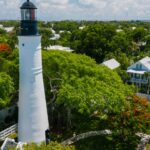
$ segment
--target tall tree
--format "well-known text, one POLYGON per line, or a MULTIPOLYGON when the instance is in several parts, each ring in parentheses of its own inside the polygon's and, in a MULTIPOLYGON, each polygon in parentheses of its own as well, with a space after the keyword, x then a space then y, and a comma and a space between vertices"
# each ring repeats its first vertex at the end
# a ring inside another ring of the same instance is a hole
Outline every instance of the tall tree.
MULTIPOLYGON (((95 61, 86 56, 82 55, 56 51, 49 52, 43 52, 43 59, 44 71, 46 87, 47 98, 50 99, 49 103, 54 103, 53 107, 56 109, 57 105, 64 109, 64 114, 71 113, 71 115, 67 114, 64 118, 67 116, 72 116, 71 118, 77 113, 88 118, 90 116, 96 111, 100 113, 100 118, 105 118, 110 113, 118 113, 123 110, 126 105, 126 96, 132 94, 132 89, 128 86, 123 84, 123 83, 119 76, 114 72, 103 66, 97 65, 95 61), (51 98, 53 98, 53 94, 55 94, 55 100, 51 98)), ((59 108, 60 112, 62 110, 59 108)), ((59 114, 62 115, 63 113, 59 114)))
POLYGON ((47 49, 47 48, 50 44, 50 38, 52 35, 52 33, 50 29, 48 28, 40 28, 40 30, 39 31, 42 37, 42 47, 43 49, 47 49))
POLYGON ((11 95, 10 95, 14 90, 14 84, 12 78, 10 76, 3 72, 1 72, 0 75, 0 109, 8 105, 11 99, 11 95))

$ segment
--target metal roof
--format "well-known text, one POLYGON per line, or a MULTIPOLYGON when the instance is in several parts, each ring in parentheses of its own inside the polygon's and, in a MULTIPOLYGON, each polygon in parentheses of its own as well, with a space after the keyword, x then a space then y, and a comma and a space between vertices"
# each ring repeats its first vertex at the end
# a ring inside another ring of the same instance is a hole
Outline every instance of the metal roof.
POLYGON ((144 66, 150 70, 150 57, 147 56, 145 57, 139 61, 137 62, 139 62, 144 65, 144 66))
POLYGON ((37 9, 37 8, 33 3, 28 0, 22 4, 21 9, 37 9))
POLYGON ((101 64, 105 66, 106 66, 111 69, 113 70, 114 69, 118 68, 120 65, 120 63, 114 59, 110 59, 110 60, 105 61, 101 64))
POLYGON ((147 71, 142 71, 130 69, 126 71, 128 72, 127 73, 142 74, 143 74, 147 71))

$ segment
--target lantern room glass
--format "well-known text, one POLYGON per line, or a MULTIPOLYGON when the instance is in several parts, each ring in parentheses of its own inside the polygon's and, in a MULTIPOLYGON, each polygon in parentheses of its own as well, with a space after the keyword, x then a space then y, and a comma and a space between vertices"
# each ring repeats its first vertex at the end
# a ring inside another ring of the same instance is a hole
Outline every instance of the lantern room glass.
POLYGON ((24 20, 29 20, 33 21, 37 20, 37 10, 35 9, 21 9, 21 19, 24 20))

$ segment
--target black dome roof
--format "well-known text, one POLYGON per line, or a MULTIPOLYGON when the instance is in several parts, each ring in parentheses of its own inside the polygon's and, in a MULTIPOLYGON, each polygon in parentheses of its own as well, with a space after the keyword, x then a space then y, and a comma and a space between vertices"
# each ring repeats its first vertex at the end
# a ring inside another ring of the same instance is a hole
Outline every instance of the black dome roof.
POLYGON ((28 0, 24 3, 23 4, 21 7, 21 9, 37 9, 37 8, 33 3, 28 0))

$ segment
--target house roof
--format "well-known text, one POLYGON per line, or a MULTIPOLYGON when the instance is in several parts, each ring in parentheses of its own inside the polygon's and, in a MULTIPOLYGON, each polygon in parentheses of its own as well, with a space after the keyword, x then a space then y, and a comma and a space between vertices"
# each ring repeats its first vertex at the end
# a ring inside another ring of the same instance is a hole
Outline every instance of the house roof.
POLYGON ((69 52, 75 51, 69 48, 71 47, 64 47, 60 45, 52 45, 54 46, 50 46, 49 45, 48 50, 57 50, 69 52))
POLYGON ((111 69, 113 70, 114 69, 118 68, 120 65, 120 63, 114 59, 110 59, 110 60, 105 61, 101 64, 105 66, 106 66, 111 69))
POLYGON ((4 27, 3 29, 8 32, 9 32, 13 31, 14 27, 4 27))
POLYGON ((132 73, 139 74, 143 74, 147 71, 141 71, 130 69, 126 71, 128 72, 126 73, 132 73))
MULTIPOLYGON (((150 57, 147 56, 142 59, 133 64, 127 68, 127 73, 130 69, 131 70, 141 71, 150 72, 150 57), (137 68, 138 63, 139 65, 143 65, 141 66, 143 67, 137 68)), ((134 72, 133 71, 133 73, 134 73, 134 72)))
POLYGON ((150 70, 150 57, 147 56, 142 59, 137 62, 139 62, 143 65, 150 70))

